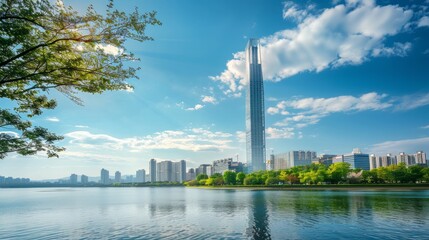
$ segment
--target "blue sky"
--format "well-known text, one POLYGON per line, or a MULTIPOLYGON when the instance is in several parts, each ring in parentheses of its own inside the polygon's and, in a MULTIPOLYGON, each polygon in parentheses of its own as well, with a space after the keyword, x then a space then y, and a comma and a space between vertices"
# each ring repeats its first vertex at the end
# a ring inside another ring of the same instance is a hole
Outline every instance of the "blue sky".
MULTIPOLYGON (((340 1, 266 1, 262 0, 240 1, 173 1, 118 1, 117 8, 130 12, 136 5, 141 11, 156 10, 163 26, 149 27, 147 34, 156 40, 142 43, 127 42, 126 49, 142 59, 136 64, 142 68, 138 74, 141 80, 129 79, 134 88, 133 92, 109 92, 98 95, 79 94, 86 106, 77 106, 59 93, 52 91, 51 96, 58 100, 58 107, 34 119, 34 124, 44 126, 66 137, 60 144, 68 149, 57 159, 48 159, 42 154, 30 157, 10 156, 0 162, 0 175, 41 179, 64 177, 72 173, 98 176, 101 168, 106 168, 113 172, 118 170, 125 174, 134 174, 137 169, 148 169, 148 161, 152 158, 160 160, 188 160, 188 168, 226 157, 236 157, 245 162, 244 124, 245 106, 243 50, 249 37, 261 38, 265 93, 267 152, 279 153, 294 150, 313 150, 319 153, 344 154, 359 146, 363 152, 380 154, 405 152, 410 153, 420 150, 429 151, 429 1, 372 1, 368 0, 340 1)), ((89 1, 64 1, 81 11, 88 5, 89 1)), ((95 9, 102 12, 107 2, 93 1, 95 9)))

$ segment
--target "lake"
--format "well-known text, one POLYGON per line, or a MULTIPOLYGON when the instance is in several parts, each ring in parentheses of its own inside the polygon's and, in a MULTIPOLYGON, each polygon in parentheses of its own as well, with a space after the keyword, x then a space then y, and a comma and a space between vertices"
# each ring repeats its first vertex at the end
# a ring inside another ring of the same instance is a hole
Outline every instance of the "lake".
POLYGON ((0 189, 0 239, 333 239, 343 238, 356 239, 429 239, 429 191, 261 191, 239 190, 218 190, 172 187, 144 188, 48 188, 0 189))

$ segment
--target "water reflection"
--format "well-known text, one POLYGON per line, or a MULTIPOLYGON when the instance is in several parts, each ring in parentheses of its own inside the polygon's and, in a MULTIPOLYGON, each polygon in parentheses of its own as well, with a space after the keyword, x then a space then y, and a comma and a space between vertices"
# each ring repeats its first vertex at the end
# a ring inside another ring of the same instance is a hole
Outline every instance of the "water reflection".
POLYGON ((247 238, 255 239, 271 239, 271 236, 269 224, 269 216, 266 198, 265 197, 265 191, 254 191, 251 196, 250 210, 249 217, 249 225, 246 231, 247 238))
POLYGON ((0 190, 0 239, 175 239, 335 239, 428 239, 427 230, 429 226, 429 191, 390 192, 374 191, 262 191, 232 190, 228 191, 179 188, 90 188, 77 191, 36 192, 31 189, 10 189, 0 190))

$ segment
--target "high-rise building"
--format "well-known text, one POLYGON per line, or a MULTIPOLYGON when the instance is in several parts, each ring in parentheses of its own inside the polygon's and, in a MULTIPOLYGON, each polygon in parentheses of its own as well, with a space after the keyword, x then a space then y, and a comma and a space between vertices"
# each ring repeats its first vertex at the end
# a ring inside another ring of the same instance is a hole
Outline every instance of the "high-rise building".
POLYGON ((185 180, 186 182, 186 162, 185 160, 181 160, 181 161, 173 163, 173 182, 178 182, 183 183, 185 180))
POLYGON ((324 164, 326 166, 331 166, 329 165, 333 164, 333 158, 334 158, 338 155, 330 154, 322 154, 315 158, 312 157, 313 160, 312 161, 320 164, 324 164))
POLYGON ((227 158, 225 159, 217 160, 213 162, 213 168, 212 166, 213 172, 213 174, 218 173, 222 174, 226 171, 243 172, 243 165, 242 163, 237 161, 233 161, 233 158, 227 158))
POLYGON ((146 174, 144 169, 143 169, 136 171, 136 182, 141 183, 145 182, 145 176, 146 174))
POLYGON ((156 176, 157 172, 157 164, 155 159, 151 159, 149 163, 149 169, 150 181, 151 183, 155 183, 157 180, 157 174, 156 176))
POLYGON ((426 161, 427 161, 426 158, 426 153, 423 152, 423 151, 419 151, 415 154, 414 155, 416 164, 422 164, 426 165, 427 164, 426 161))
POLYGON ((156 168, 157 171, 156 176, 156 181, 161 182, 171 182, 172 180, 172 167, 173 165, 171 161, 160 161, 162 162, 158 162, 156 168))
POLYGON ((194 168, 190 168, 187 173, 186 176, 186 181, 193 180, 196 178, 196 174, 194 168))
POLYGON ((116 171, 115 174, 115 183, 121 183, 121 172, 120 171, 116 171))
POLYGON ((198 176, 200 174, 205 174, 209 176, 213 175, 212 174, 212 166, 209 164, 202 164, 197 168, 196 169, 196 176, 198 176))
POLYGON ((370 170, 377 168, 377 156, 374 155, 376 154, 371 154, 369 158, 370 164, 370 170))
POLYGON ((172 175, 171 181, 174 182, 178 182, 183 183, 186 179, 186 161, 184 160, 182 160, 178 162, 172 162, 172 170, 171 177, 172 175))
POLYGON ((100 178, 100 183, 103 184, 110 184, 109 171, 103 168, 101 171, 100 178))
POLYGON ((81 175, 81 184, 88 184, 88 176, 84 175, 81 175))
POLYGON ((343 161, 350 164, 350 168, 355 169, 370 170, 370 161, 369 154, 364 154, 359 151, 361 150, 358 150, 354 149, 352 153, 343 155, 343 161))
POLYGON ((310 151, 289 151, 291 152, 276 154, 274 156, 274 170, 279 170, 291 168, 297 166, 299 166, 310 165, 315 158, 316 160, 316 152, 310 151))
POLYGON ((384 167, 385 167, 395 164, 393 159, 391 155, 392 154, 387 154, 386 156, 382 156, 381 159, 381 166, 384 167))
POLYGON ((248 169, 250 172, 254 171, 265 170, 265 128, 264 105, 264 91, 262 71, 261 60, 261 48, 258 39, 250 39, 247 45, 246 50, 247 85, 246 98, 246 150, 248 169))
POLYGON ((266 170, 274 170, 274 154, 270 154, 270 158, 266 161, 266 170))
POLYGON ((75 174, 71 174, 70 179, 70 184, 77 184, 77 179, 79 177, 75 174))

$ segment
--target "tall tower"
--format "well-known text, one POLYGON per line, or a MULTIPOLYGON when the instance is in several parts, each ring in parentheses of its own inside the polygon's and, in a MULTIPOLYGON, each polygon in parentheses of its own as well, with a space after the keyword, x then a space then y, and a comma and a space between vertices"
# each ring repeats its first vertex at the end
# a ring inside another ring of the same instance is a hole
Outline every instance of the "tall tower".
POLYGON ((157 164, 155 159, 151 159, 149 163, 149 167, 150 181, 151 183, 155 183, 157 180, 157 171, 156 166, 157 164))
POLYGON ((265 170, 265 128, 264 105, 264 92, 262 72, 261 61, 261 56, 259 40, 257 39, 250 39, 247 45, 246 50, 247 83, 246 100, 246 145, 247 161, 249 168, 249 172, 252 172, 261 170, 265 170))

